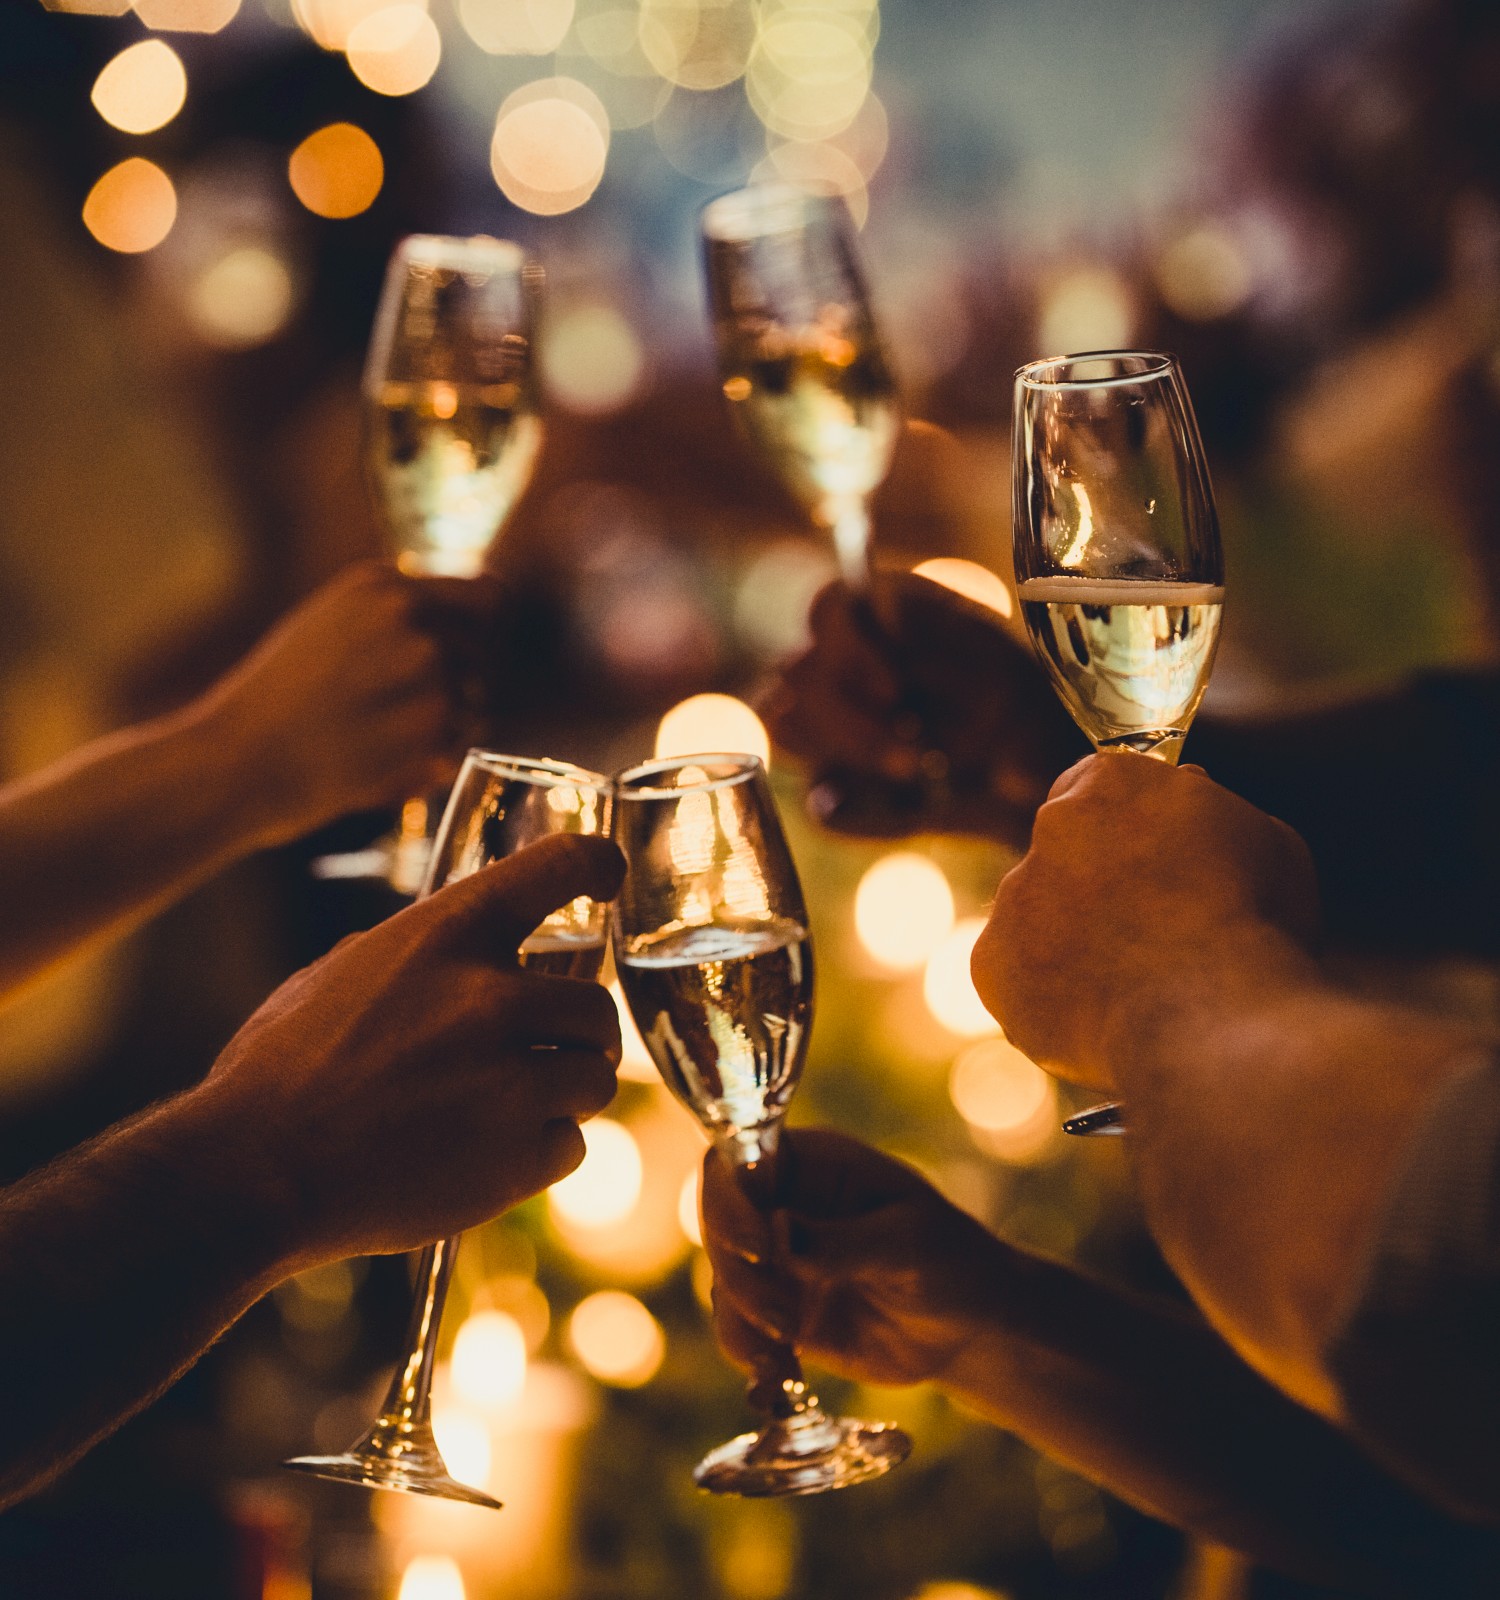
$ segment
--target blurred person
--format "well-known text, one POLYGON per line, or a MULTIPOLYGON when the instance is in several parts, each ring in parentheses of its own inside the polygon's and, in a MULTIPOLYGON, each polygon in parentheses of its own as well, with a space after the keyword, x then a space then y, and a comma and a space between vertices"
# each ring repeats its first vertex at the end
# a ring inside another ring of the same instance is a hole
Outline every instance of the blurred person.
POLYGON ((353 566, 289 614, 225 677, 182 709, 94 741, 60 762, 0 788, 0 899, 17 910, 0 925, 0 994, 16 989, 65 956, 141 921, 240 857, 294 840, 345 814, 397 802, 407 794, 451 781, 465 737, 464 687, 498 597, 493 581, 407 577, 383 562, 353 566))
POLYGON ((0 1193, 0 1358, 11 1379, 0 1438, 0 1506, 30 1494, 162 1390, 257 1299, 293 1273, 355 1254, 407 1251, 489 1219, 573 1170, 585 1152, 578 1125, 612 1099, 620 1047, 616 1009, 605 990, 593 983, 521 971, 517 946, 549 912, 578 896, 612 899, 624 873, 619 852, 606 840, 573 836, 546 840, 456 884, 344 943, 279 988, 232 1040, 206 1078, 0 1193))

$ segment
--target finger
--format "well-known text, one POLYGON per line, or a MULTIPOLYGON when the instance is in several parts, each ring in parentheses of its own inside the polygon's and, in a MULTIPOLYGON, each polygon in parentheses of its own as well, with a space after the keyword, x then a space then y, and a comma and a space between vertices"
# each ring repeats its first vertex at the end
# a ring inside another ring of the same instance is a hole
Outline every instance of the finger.
POLYGON ((713 1148, 705 1154, 700 1200, 705 1243, 715 1255, 733 1254, 754 1264, 768 1259, 772 1249, 772 1239, 766 1217, 749 1199, 728 1161, 713 1148))
POLYGON ((600 1054, 617 1063, 620 1055, 619 1013, 609 992, 599 984, 586 980, 525 971, 510 975, 503 990, 497 990, 494 970, 487 966, 475 975, 480 998, 474 1007, 477 1021, 485 1028, 503 1027, 509 1036, 534 1047, 565 1048, 576 1046, 600 1054))
POLYGON ((1049 789, 1047 796, 1048 802, 1061 798, 1085 779, 1094 768, 1094 762, 1110 758, 1092 754, 1075 763, 1058 776, 1049 789))
POLYGON ((764 1263, 755 1265, 730 1252, 710 1252, 714 1270, 716 1303, 727 1304, 739 1318, 770 1340, 792 1340, 799 1323, 799 1292, 794 1279, 784 1270, 764 1263))
POLYGON ((493 575, 481 574, 471 578, 435 576, 409 576, 405 580, 409 587, 413 619, 422 624, 440 628, 447 624, 492 624, 499 615, 505 596, 505 586, 493 575))
POLYGON ((539 1132, 535 1147, 536 1169, 539 1176, 534 1188, 538 1192, 565 1177, 580 1166, 587 1152, 584 1138, 576 1122, 572 1119, 560 1118, 546 1122, 539 1132))
POLYGON ((834 1219, 864 1215, 891 1204, 937 1193, 915 1168, 850 1136, 825 1128, 797 1128, 783 1134, 777 1177, 778 1200, 782 1208, 801 1217, 834 1219))
POLYGON ((543 839, 438 891, 411 911, 452 938, 466 940, 482 939, 484 950, 516 951, 524 939, 551 913, 579 897, 608 902, 618 893, 626 869, 623 855, 609 839, 594 835, 558 834, 543 839))
POLYGON ((716 1286, 713 1299, 714 1324, 716 1336, 723 1352, 729 1360, 746 1371, 752 1371, 774 1354, 780 1341, 764 1333, 738 1311, 734 1304, 719 1294, 716 1286))
POLYGON ((596 1116, 612 1102, 617 1088, 615 1064, 603 1052, 576 1048, 532 1050, 526 1065, 536 1081, 538 1098, 549 1115, 580 1121, 596 1116))

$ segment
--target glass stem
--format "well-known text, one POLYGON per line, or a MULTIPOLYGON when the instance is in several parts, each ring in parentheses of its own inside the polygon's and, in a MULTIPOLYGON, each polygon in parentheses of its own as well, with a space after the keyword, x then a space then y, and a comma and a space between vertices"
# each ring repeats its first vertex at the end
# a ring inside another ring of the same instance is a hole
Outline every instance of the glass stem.
MULTIPOLYGON (((795 1418, 820 1415, 819 1398, 808 1389, 798 1355, 790 1341, 776 1341, 768 1344, 754 1362, 754 1374, 747 1390, 750 1406, 780 1424, 795 1418)), ((751 1132, 742 1132, 721 1141, 721 1150, 735 1168, 744 1191, 758 1210, 767 1215, 777 1207, 780 1193, 779 1126, 774 1124, 751 1132)))
POLYGON ((842 580, 847 588, 857 594, 867 594, 873 585, 870 557, 871 521, 867 502, 861 498, 838 504, 833 510, 831 529, 835 552, 842 580))
POLYGON ((379 1417, 368 1435, 372 1447, 396 1457, 430 1439, 431 1386, 441 1317, 459 1243, 457 1236, 425 1247, 417 1266, 417 1292, 406 1342, 406 1354, 393 1379, 379 1417))

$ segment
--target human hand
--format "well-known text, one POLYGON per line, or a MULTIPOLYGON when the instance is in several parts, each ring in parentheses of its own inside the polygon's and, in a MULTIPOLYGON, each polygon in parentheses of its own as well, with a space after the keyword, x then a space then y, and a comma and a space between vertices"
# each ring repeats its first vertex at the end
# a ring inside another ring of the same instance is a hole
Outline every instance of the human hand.
POLYGON ((1304 978, 1310 967, 1305 951, 1318 929, 1316 882, 1308 849, 1292 830, 1213 782, 1195 766, 1179 769, 1131 752, 1112 752, 1087 758, 1061 776, 1036 818, 1029 853, 1001 882, 987 926, 974 949, 971 971, 978 994, 1018 1048, 1059 1076, 1093 1087, 1111 1088, 1112 1063, 1163 1027, 1187 1026, 1187 1016, 1229 1016, 1238 997, 1304 978))
POLYGON ((867 599, 836 583, 821 592, 811 614, 812 644, 785 668, 762 708, 773 738, 809 766, 809 808, 818 820, 841 831, 886 837, 936 828, 981 833, 1023 849, 1033 815, 1054 776, 1080 753, 1079 738, 1032 658, 985 609, 915 574, 881 574, 867 599))
POLYGON ((611 900, 623 879, 623 860, 615 846, 603 838, 558 834, 467 877, 343 943, 278 989, 233 1039, 196 1095, 219 1132, 212 1160, 244 1159, 270 1197, 266 1226, 286 1234, 286 1256, 298 1263, 410 1249, 487 1220, 576 1168, 585 1150, 577 1123, 603 1110, 613 1096, 620 1047, 617 1014, 607 991, 595 983, 522 971, 517 947, 548 913, 578 896, 611 900))
POLYGON ((719 1340, 729 1358, 751 1372, 775 1369, 775 1347, 788 1343, 837 1374, 887 1385, 902 1385, 939 1377, 972 1333, 986 1277, 983 1262, 1006 1247, 943 1197, 910 1167, 836 1131, 798 1129, 784 1132, 778 1157, 778 1209, 769 1216, 755 1207, 729 1163, 713 1149, 705 1158, 702 1197, 704 1241, 714 1268, 714 1316, 719 1340))
POLYGON ((243 769, 256 797, 253 819, 262 843, 283 843, 349 812, 390 804, 451 782, 468 738, 468 688, 486 630, 496 615, 499 589, 493 579, 413 578, 386 562, 355 564, 304 602, 272 630, 239 666, 210 690, 196 710, 214 740, 215 758, 243 769))

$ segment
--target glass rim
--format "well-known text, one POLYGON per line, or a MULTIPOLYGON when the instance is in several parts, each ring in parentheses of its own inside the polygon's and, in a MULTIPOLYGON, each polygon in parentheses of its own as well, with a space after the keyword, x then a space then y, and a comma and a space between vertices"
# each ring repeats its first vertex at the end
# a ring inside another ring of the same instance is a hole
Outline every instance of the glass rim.
POLYGON ((462 272, 483 268, 519 270, 526 264, 526 253, 518 243, 485 234, 464 236, 420 233, 403 236, 393 251, 393 259, 462 272))
POLYGON ((455 788, 465 772, 472 768, 482 770, 493 776, 503 777, 551 788, 567 786, 609 793, 612 788, 612 780, 607 776, 566 762, 548 758, 516 756, 474 747, 465 754, 459 779, 455 780, 455 788))
POLYGON ((764 774, 766 769, 760 757, 751 752, 703 752, 682 756, 661 758, 621 770, 613 779, 614 792, 619 800, 654 800, 676 798, 686 794, 711 792, 736 785, 764 774), (702 782, 670 787, 643 784, 639 781, 661 773, 696 765, 710 766, 715 764, 729 764, 734 770, 715 778, 705 777, 702 782))
POLYGON ((841 193, 785 180, 751 184, 723 194, 708 202, 700 211, 700 226, 704 237, 715 241, 740 242, 794 230, 807 224, 806 208, 809 203, 821 209, 839 202, 847 214, 847 205, 841 193), (770 218, 769 226, 762 220, 770 218))
POLYGON ((1071 390, 1104 389, 1157 381, 1179 371, 1180 365, 1176 356, 1167 352, 1133 349, 1105 349, 1036 359, 1016 369, 1015 376, 1017 383, 1031 389, 1046 390, 1071 390), (1140 361, 1145 364, 1140 371, 1121 373, 1108 377, 1092 378, 1042 377, 1046 369, 1065 369, 1085 363, 1107 361, 1140 361))

